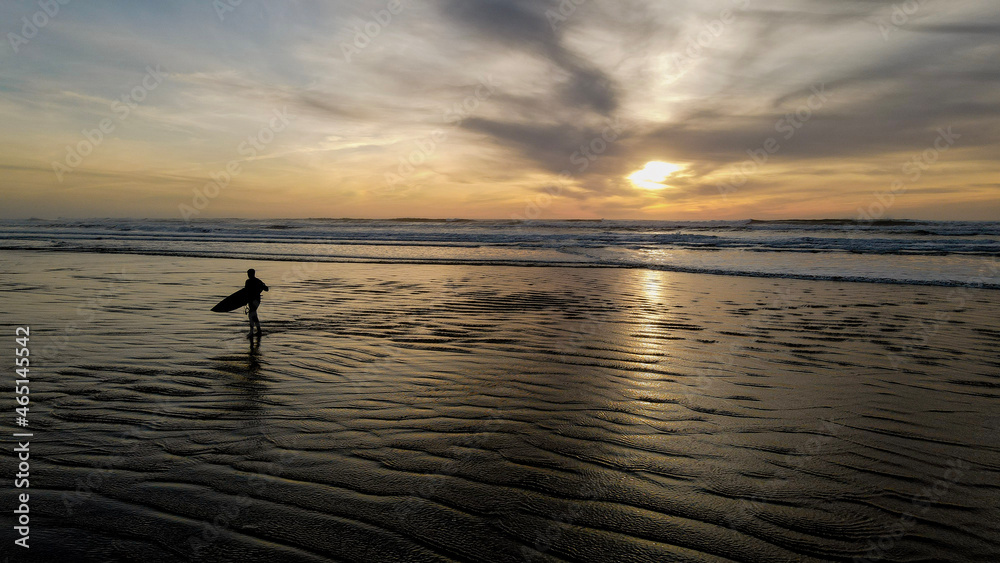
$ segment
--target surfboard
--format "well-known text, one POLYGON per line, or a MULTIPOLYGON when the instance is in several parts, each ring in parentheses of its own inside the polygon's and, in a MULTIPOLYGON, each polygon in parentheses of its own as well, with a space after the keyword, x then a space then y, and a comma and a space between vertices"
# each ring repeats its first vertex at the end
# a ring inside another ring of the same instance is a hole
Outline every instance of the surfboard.
POLYGON ((230 312, 246 305, 250 302, 252 295, 246 288, 244 288, 237 291, 224 299, 210 310, 214 312, 230 312))

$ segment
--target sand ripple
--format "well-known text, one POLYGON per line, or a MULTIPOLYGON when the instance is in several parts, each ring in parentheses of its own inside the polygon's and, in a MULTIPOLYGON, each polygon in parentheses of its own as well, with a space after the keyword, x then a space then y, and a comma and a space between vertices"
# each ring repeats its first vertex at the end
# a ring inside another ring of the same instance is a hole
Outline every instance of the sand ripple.
MULTIPOLYGON (((989 561, 1000 549, 996 507, 1000 504, 1000 457, 995 410, 998 391, 996 292, 963 290, 961 307, 947 288, 907 288, 788 280, 772 281, 628 270, 326 265, 281 280, 282 270, 259 275, 275 288, 260 311, 267 333, 258 346, 242 338, 241 317, 207 314, 229 263, 133 258, 131 278, 47 365, 37 384, 37 480, 32 482, 35 558, 59 554, 62 560, 227 561, 785 561, 880 559, 886 561, 989 561), (152 280, 176 282, 167 291, 152 280)), ((65 280, 53 271, 43 291, 17 278, 15 315, 54 315, 47 327, 39 320, 39 347, 59 336, 58 312, 82 288, 97 293, 108 281, 65 280)))

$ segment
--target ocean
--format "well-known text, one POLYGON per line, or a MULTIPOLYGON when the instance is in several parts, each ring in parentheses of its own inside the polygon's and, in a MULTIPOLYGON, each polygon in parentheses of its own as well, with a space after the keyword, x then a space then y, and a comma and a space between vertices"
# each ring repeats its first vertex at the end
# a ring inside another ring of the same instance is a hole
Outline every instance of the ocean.
POLYGON ((616 267, 747 276, 994 288, 1000 288, 1000 222, 952 222, 892 220, 861 222, 847 220, 731 221, 688 222, 583 220, 575 221, 490 221, 407 219, 384 220, 331 219, 275 220, 92 220, 9 220, 0 222, 0 249, 115 253, 266 260, 333 262, 410 263, 534 266, 616 267))

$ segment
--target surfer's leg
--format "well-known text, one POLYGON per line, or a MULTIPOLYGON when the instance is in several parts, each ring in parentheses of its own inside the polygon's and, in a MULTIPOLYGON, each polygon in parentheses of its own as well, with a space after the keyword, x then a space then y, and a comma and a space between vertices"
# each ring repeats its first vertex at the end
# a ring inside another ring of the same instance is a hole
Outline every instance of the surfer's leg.
POLYGON ((253 301, 249 303, 249 311, 248 316, 250 323, 250 333, 252 336, 255 325, 256 326, 258 335, 261 333, 261 329, 259 319, 257 313, 257 309, 259 306, 260 301, 253 301))

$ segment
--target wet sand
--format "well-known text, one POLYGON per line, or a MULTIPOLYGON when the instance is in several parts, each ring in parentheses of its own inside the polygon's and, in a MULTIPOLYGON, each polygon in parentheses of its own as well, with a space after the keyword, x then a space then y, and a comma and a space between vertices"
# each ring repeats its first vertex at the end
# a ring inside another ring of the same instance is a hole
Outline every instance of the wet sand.
MULTIPOLYGON (((31 326, 31 549, 13 552, 10 528, 2 550, 26 561, 754 561, 992 561, 1000 551, 1000 360, 1000 291, 750 278, 619 269, 295 263, 116 255, 3 252, 0 322, 13 350, 13 326, 31 326), (259 342, 246 339, 243 313, 213 314, 208 308, 242 285, 248 266, 272 287, 259 310, 265 333, 259 342)), ((16 471, 10 446, 0 458, 7 483, 16 471)), ((0 496, 6 511, 15 505, 15 490, 8 484, 0 496)))

